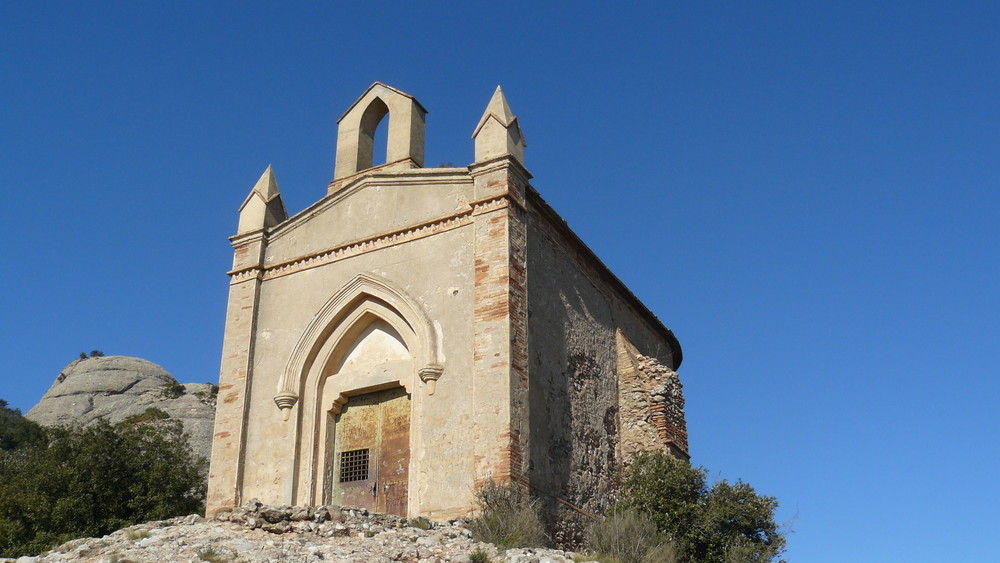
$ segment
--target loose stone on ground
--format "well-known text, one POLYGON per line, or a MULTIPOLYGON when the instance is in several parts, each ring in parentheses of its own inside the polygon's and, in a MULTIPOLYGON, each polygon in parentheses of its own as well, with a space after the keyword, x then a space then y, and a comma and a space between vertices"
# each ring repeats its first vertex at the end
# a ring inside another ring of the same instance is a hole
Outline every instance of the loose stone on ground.
POLYGON ((293 563, 358 562, 387 563, 393 562, 422 563, 469 562, 472 553, 481 550, 491 555, 491 561, 513 563, 573 563, 573 553, 558 550, 537 548, 518 548, 500 552, 492 545, 475 541, 464 520, 433 524, 424 530, 397 516, 373 514, 364 509, 333 506, 309 507, 269 506, 253 500, 246 504, 209 520, 194 515, 147 523, 120 530, 102 538, 87 538, 70 541, 40 556, 6 560, 21 563, 62 562, 199 562, 208 561, 258 563, 277 561, 293 563))

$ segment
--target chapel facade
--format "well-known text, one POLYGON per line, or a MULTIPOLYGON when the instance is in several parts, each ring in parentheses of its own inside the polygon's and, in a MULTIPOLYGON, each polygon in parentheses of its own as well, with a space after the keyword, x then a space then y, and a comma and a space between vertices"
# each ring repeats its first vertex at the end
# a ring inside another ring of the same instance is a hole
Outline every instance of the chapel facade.
POLYGON ((320 200, 289 218, 269 166, 240 207, 230 285, 207 504, 208 516, 256 497, 267 504, 360 506, 378 512, 443 519, 474 512, 474 488, 484 480, 517 481, 556 507, 598 514, 608 507, 612 476, 640 450, 661 449, 686 459, 688 448, 681 387, 675 371, 683 359, 678 340, 597 258, 529 184, 523 133, 499 86, 473 132, 476 160, 466 167, 424 168, 425 109, 413 96, 376 82, 339 118, 334 178, 320 200), (387 120, 386 164, 372 167, 375 130, 387 120))

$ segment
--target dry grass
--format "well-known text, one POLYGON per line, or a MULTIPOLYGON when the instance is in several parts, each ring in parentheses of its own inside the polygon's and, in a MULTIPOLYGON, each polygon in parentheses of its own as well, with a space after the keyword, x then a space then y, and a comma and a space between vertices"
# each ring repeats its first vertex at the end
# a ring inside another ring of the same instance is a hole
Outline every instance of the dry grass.
POLYGON ((524 489, 514 483, 500 484, 489 481, 476 490, 476 498, 481 510, 480 516, 473 520, 470 526, 474 538, 480 541, 491 543, 502 549, 517 547, 536 547, 544 545, 547 540, 539 514, 538 502, 530 498, 524 489))
POLYGON ((658 532, 654 522, 645 516, 630 509, 610 514, 604 521, 593 524, 589 531, 587 541, 588 548, 596 554, 596 558, 603 563, 671 563, 676 561, 675 550, 670 539, 658 532))
POLYGON ((148 529, 142 528, 134 528, 126 531, 127 538, 133 541, 143 539, 149 537, 150 533, 148 529))

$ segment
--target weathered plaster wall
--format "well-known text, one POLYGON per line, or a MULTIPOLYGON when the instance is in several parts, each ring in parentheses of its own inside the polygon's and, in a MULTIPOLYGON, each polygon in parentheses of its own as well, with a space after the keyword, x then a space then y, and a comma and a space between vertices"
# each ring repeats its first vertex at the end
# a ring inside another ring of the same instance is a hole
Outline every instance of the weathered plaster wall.
POLYGON ((471 172, 475 180, 476 193, 482 198, 492 198, 493 203, 482 206, 476 216, 475 263, 475 322, 471 328, 474 334, 474 375, 473 398, 477 414, 475 424, 476 479, 504 481, 522 474, 525 456, 523 446, 527 438, 526 410, 527 396, 527 332, 525 216, 520 206, 528 178, 520 166, 504 158, 473 166, 471 172))
POLYGON ((254 352, 255 363, 248 426, 243 498, 259 497, 263 502, 292 503, 291 461, 294 457, 294 429, 302 404, 297 404, 290 420, 285 422, 273 401, 278 389, 278 380, 300 335, 330 297, 361 271, 390 280, 400 286, 440 325, 446 367, 432 397, 414 373, 411 448, 413 498, 410 510, 428 513, 454 506, 456 499, 471 497, 472 483, 471 427, 474 414, 466 399, 471 371, 472 325, 472 228, 467 226, 334 262, 263 282, 258 307, 258 332, 254 352))
POLYGON ((532 486, 546 494, 557 496, 593 512, 599 512, 608 507, 601 500, 606 498, 616 451, 617 389, 615 384, 614 323, 613 312, 607 301, 581 269, 534 224, 528 229, 529 387, 529 420, 530 434, 528 476, 532 486))
MULTIPOLYGON (((246 398, 252 383, 253 345, 260 280, 256 274, 231 280, 227 309, 225 330, 209 477, 208 493, 206 502, 208 514, 237 506, 240 502, 241 472, 245 439, 246 398)), ((252 270, 261 264, 263 257, 262 237, 252 233, 235 240, 233 270, 252 270)))
POLYGON ((329 195, 295 216, 271 236, 266 255, 267 264, 272 265, 310 255, 349 242, 363 240, 441 219, 469 209, 473 184, 465 169, 420 169, 412 171, 394 171, 362 177, 346 186, 339 192, 329 195))
POLYGON ((589 513, 600 513, 608 508, 614 488, 615 473, 620 463, 620 416, 616 330, 620 330, 644 353, 658 357, 664 365, 672 365, 674 350, 660 327, 656 326, 605 278, 601 267, 561 229, 540 206, 534 206, 530 215, 528 234, 528 274, 530 415, 529 478, 531 486, 546 497, 550 508, 563 509, 567 505, 552 499, 557 497, 589 513))

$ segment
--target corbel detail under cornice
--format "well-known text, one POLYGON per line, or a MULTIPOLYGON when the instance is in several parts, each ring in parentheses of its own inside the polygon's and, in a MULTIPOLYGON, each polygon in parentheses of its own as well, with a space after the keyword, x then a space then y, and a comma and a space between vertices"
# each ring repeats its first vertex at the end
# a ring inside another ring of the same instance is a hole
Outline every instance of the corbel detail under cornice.
POLYGON ((441 365, 434 364, 430 364, 418 370, 418 374, 422 381, 427 385, 428 391, 428 395, 434 395, 436 388, 436 382, 441 376, 444 369, 441 365))
POLYGON ((253 266, 251 267, 237 270, 233 270, 227 273, 231 278, 230 283, 231 285, 251 280, 257 280, 259 281, 264 279, 264 269, 259 266, 253 266))
POLYGON ((286 391, 278 394, 273 400, 282 413, 283 421, 288 421, 292 407, 295 405, 298 400, 298 395, 295 393, 290 391, 286 391))

